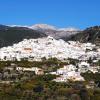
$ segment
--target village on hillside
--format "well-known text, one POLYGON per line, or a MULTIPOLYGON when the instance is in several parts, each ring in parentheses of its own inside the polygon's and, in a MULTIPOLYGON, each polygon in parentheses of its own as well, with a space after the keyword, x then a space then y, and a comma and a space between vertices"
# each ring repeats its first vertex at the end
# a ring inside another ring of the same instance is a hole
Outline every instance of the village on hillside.
MULTIPOLYGON (((98 89, 99 90, 95 90, 99 92, 100 86, 100 48, 94 44, 90 43, 81 43, 77 41, 70 41, 66 42, 63 40, 57 40, 52 37, 48 36, 49 37, 34 39, 25 39, 17 44, 15 44, 12 46, 4 47, 0 49, 0 89, 1 93, 7 94, 11 96, 12 92, 16 94, 16 90, 20 92, 21 93, 17 95, 19 99, 21 96, 21 100, 23 100, 26 98, 32 98, 30 100, 33 98, 39 98, 46 96, 45 92, 45 90, 50 96, 52 92, 51 87, 54 91, 55 89, 54 96, 57 95, 57 97, 70 98, 74 94, 78 95, 80 93, 85 89, 86 92, 93 91, 90 93, 93 93, 94 89, 98 89), (58 96, 59 92, 61 93, 63 92, 66 91, 66 94, 70 93, 70 97, 66 96, 65 94, 60 94, 60 97, 58 96), (60 90, 62 88, 64 89, 59 91, 58 93, 58 86, 60 90), (41 95, 38 97, 34 94, 39 95, 40 93, 41 95), (50 89, 50 92, 48 93, 48 89, 50 89), (68 92, 67 89, 71 89, 68 92), (45 93, 44 94, 43 96, 41 93, 45 93), (54 86, 51 84, 55 84, 54 86)), ((95 97, 94 93, 92 96, 89 93, 90 97, 89 95, 90 99, 93 95, 95 97)), ((13 98, 17 98, 16 96, 13 98)), ((52 97, 48 97, 46 98, 50 98, 52 97)), ((48 99, 44 99, 42 100, 46 100, 48 99)), ((53 100, 53 99, 54 98, 50 99, 53 100)), ((38 99, 33 99, 36 100, 38 99)))

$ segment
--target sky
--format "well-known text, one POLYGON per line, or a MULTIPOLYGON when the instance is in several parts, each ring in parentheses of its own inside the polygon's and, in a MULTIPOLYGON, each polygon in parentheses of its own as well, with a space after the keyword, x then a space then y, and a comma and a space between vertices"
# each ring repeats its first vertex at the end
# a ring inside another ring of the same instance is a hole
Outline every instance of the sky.
POLYGON ((9 25, 31 25, 29 26, 36 24, 47 24, 54 25, 58 27, 74 27, 82 29, 84 29, 91 26, 100 25, 100 0, 0 0, 0 24, 9 25))

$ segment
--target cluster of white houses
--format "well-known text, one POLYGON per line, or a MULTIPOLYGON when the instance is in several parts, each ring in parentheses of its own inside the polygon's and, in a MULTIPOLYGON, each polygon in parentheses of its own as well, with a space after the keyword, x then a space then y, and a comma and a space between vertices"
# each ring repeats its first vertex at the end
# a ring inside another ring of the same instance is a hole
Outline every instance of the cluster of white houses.
POLYGON ((44 71, 40 68, 35 67, 29 68, 20 67, 16 67, 16 70, 19 71, 26 71, 35 72, 36 75, 43 75, 44 73, 44 71))
POLYGON ((66 65, 62 68, 56 70, 58 71, 52 72, 50 72, 50 74, 59 75, 61 75, 55 79, 54 80, 54 81, 59 82, 65 82, 69 80, 69 79, 73 81, 84 81, 84 79, 80 74, 80 73, 84 73, 88 71, 90 71, 94 73, 98 72, 98 69, 100 69, 100 66, 95 66, 97 67, 91 66, 90 65, 90 64, 86 62, 82 62, 78 64, 79 68, 78 69, 75 65, 69 64, 71 65, 66 65))
POLYGON ((64 66, 64 67, 59 69, 55 72, 50 72, 50 74, 59 75, 61 75, 52 81, 60 82, 64 82, 68 81, 68 79, 75 81, 84 81, 84 79, 80 74, 80 72, 76 72, 76 66, 72 65, 66 65, 68 66, 64 66))
POLYGON ((82 60, 86 60, 90 58, 90 57, 92 58, 96 57, 94 58, 100 59, 100 48, 97 48, 96 52, 94 49, 96 46, 94 44, 88 43, 82 43, 71 41, 66 42, 60 39, 61 40, 56 40, 52 37, 49 36, 45 38, 31 39, 25 39, 17 44, 15 44, 12 46, 4 47, 0 49, 0 60, 16 60, 20 61, 22 58, 27 59, 31 61, 31 60, 35 60, 36 61, 41 60, 41 58, 46 57, 47 59, 53 57, 55 57, 61 60, 66 60, 64 59, 70 58, 82 60))

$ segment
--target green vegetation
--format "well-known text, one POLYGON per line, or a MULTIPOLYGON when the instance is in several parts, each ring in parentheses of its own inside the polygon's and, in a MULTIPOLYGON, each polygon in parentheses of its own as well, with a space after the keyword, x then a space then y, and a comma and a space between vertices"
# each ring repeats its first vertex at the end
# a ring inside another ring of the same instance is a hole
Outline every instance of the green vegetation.
MULTIPOLYGON (((16 80, 14 82, 10 83, 0 83, 0 100, 75 100, 75 98, 77 98, 76 100, 100 100, 100 88, 98 87, 87 89, 85 86, 91 81, 99 81, 100 79, 100 73, 95 73, 95 74, 91 72, 81 73, 81 75, 87 80, 84 82, 76 82, 70 81, 63 83, 59 83, 52 81, 54 79, 58 76, 54 75, 47 74, 43 75, 36 75, 32 72, 19 72, 15 71, 16 70, 10 72, 7 74, 11 73, 12 75, 16 73, 16 74, 18 73, 18 76, 12 78, 12 80, 16 80)), ((28 62, 27 60, 17 61, 0 61, 0 72, 4 73, 3 72, 6 70, 2 70, 6 67, 14 66, 25 67, 29 67, 27 68, 33 67, 37 67, 41 68, 46 72, 54 71, 61 67, 63 67, 63 65, 67 65, 69 63, 67 62, 62 62, 55 58, 46 59, 44 58, 43 57, 42 61, 38 61, 28 62)), ((69 60, 71 64, 75 64, 79 61, 77 60, 71 59, 69 60)), ((6 81, 10 79, 8 77, 6 81)), ((99 62, 98 63, 99 65, 99 62)))
MULTIPOLYGON (((68 87, 67 83, 57 83, 52 81, 50 81, 56 77, 57 76, 49 75, 45 75, 41 76, 37 76, 35 77, 31 80, 23 82, 17 83, 13 85, 7 85, 1 86, 2 90, 1 88, 0 96, 3 100, 7 100, 5 99, 8 98, 8 100, 14 100, 12 99, 16 100, 20 99, 23 100, 27 99, 32 100, 56 100, 54 99, 60 100, 56 98, 70 98, 69 94, 70 96, 73 93, 73 87, 72 89, 70 85, 70 89, 69 86, 68 87)), ((74 91, 76 93, 80 92, 78 91, 74 91)))
POLYGON ((30 62, 26 60, 23 60, 23 59, 20 61, 0 61, 0 68, 3 68, 7 66, 11 66, 11 64, 14 64, 19 67, 24 67, 28 68, 35 67, 41 68, 46 72, 55 71, 59 68, 63 67, 63 65, 67 65, 69 63, 67 62, 63 62, 59 60, 56 58, 51 58, 47 59, 43 58, 42 61, 34 61, 30 62))
POLYGON ((100 79, 100 73, 93 73, 89 71, 90 72, 82 73, 81 74, 85 79, 87 81, 99 81, 100 79))
POLYGON ((89 82, 95 82, 93 83, 92 84, 94 88, 89 89, 87 90, 90 98, 90 100, 100 100, 100 87, 96 87, 96 84, 94 83, 100 82, 100 73, 93 73, 89 71, 89 72, 84 73, 80 74, 85 78, 86 82, 86 84, 89 84, 89 82))
POLYGON ((69 58, 68 59, 70 64, 76 65, 79 61, 80 60, 69 58))

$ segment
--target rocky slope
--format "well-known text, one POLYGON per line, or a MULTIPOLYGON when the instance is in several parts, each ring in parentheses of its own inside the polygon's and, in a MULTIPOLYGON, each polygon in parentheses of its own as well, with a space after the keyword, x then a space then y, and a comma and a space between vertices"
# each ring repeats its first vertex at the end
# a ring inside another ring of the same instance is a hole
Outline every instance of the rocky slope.
POLYGON ((59 39, 64 37, 68 37, 67 38, 74 34, 78 33, 79 31, 80 33, 80 30, 75 28, 70 27, 68 28, 57 28, 57 27, 45 24, 37 24, 30 27, 31 28, 33 29, 36 30, 43 32, 47 35, 54 37, 55 39, 59 39))
POLYGON ((87 28, 87 29, 83 31, 78 33, 78 34, 73 35, 68 39, 67 37, 63 39, 66 40, 71 40, 83 42, 90 42, 100 46, 100 26, 95 26, 93 27, 87 28))

